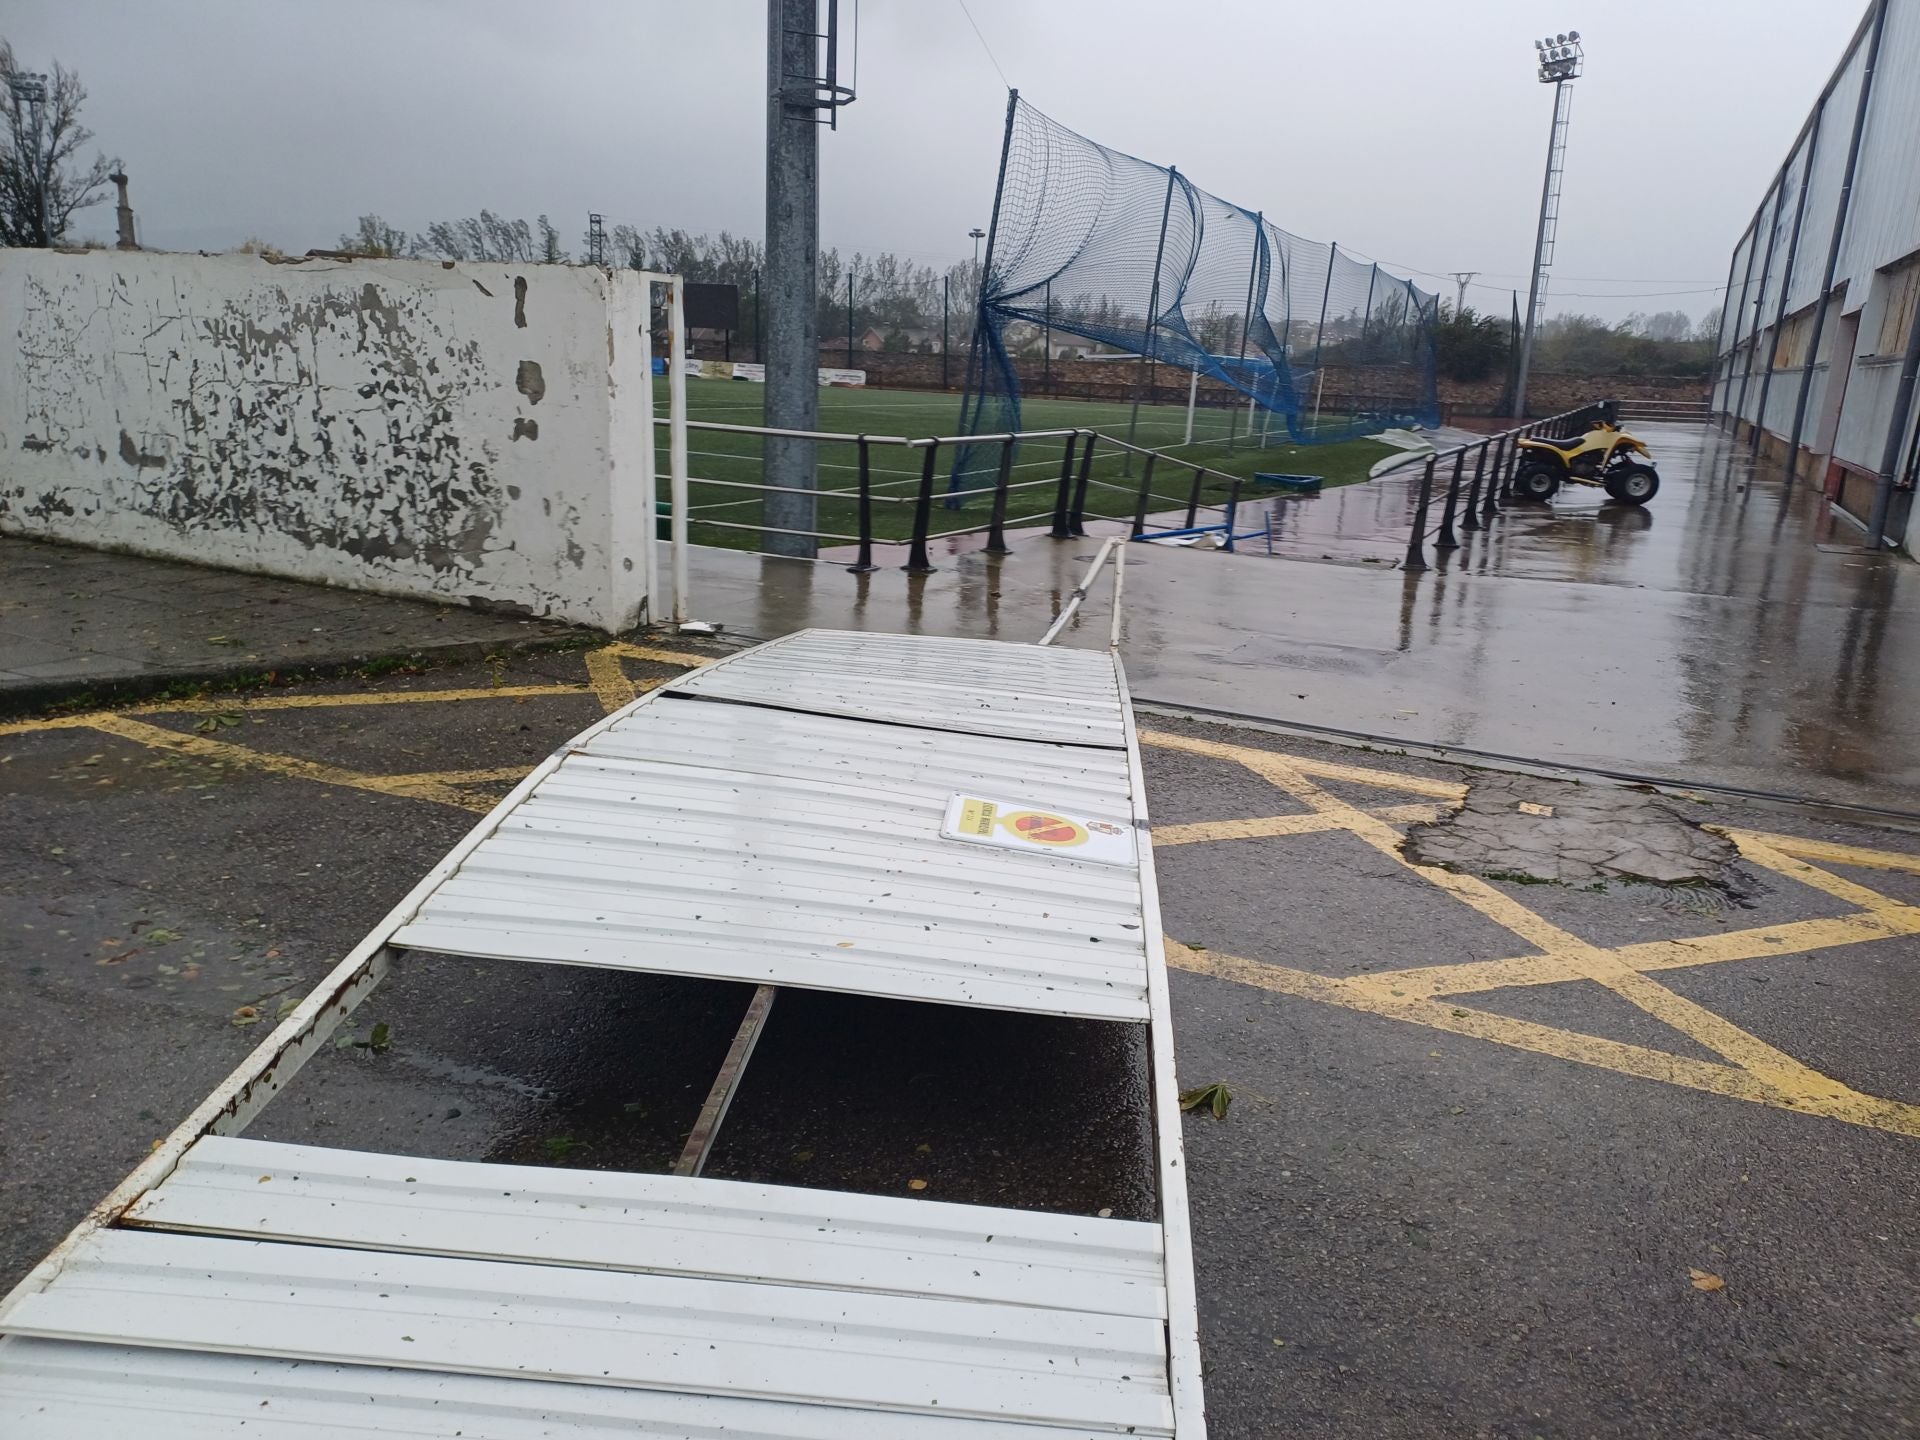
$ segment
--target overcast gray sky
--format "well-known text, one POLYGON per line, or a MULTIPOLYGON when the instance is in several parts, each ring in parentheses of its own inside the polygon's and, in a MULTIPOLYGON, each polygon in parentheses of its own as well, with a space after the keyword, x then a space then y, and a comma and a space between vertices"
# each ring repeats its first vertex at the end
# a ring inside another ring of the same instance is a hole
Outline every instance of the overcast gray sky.
MULTIPOLYGON (((1735 242, 1858 20, 1861 0, 1141 0, 967 0, 1005 78, 1053 118, 1104 143, 1165 165, 1296 232, 1412 271, 1483 271, 1469 302, 1501 309, 1529 264, 1551 98, 1533 76, 1533 37, 1577 27, 1588 43, 1588 75, 1577 84, 1552 306, 1619 317, 1634 309, 1709 309, 1735 242)), ((765 0, 324 0, 7 0, 0 28, 28 69, 57 59, 82 73, 98 145, 126 160, 144 241, 157 247, 221 249, 258 235, 290 251, 330 245, 367 210, 409 229, 486 208, 514 215, 549 214, 574 248, 592 208, 614 221, 760 234, 763 196, 765 0)), ((947 263, 972 253, 966 231, 988 220, 1004 110, 1005 86, 957 0, 862 0, 857 102, 823 141, 822 233, 827 243, 947 263)), ((82 231, 111 234, 111 210, 89 211, 82 231)))

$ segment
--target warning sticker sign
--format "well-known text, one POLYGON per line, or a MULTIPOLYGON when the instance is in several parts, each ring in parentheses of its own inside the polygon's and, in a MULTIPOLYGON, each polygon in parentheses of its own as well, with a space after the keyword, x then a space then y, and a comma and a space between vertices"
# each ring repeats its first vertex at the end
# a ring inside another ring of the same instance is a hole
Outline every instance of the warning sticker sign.
POLYGON ((1130 867, 1135 861, 1134 837, 1128 826, 1110 821, 1071 816, 1037 805, 956 794, 949 800, 940 834, 946 838, 1033 853, 1056 853, 1095 863, 1130 867))

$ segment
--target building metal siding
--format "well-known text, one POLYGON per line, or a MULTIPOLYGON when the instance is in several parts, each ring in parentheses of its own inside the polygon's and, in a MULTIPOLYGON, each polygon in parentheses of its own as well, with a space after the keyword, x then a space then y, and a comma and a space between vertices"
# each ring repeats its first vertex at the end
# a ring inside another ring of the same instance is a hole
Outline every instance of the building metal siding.
MULTIPOLYGON (((1804 372, 1799 365, 1775 371, 1763 417, 1759 417, 1759 392, 1774 355, 1772 324, 1783 285, 1789 315, 1816 303, 1827 303, 1820 356, 1812 357, 1801 443, 1810 450, 1820 447, 1823 401, 1837 369, 1847 380, 1827 458, 1859 470, 1878 472, 1892 421, 1898 368, 1855 358, 1871 354, 1876 337, 1871 323, 1861 325, 1854 356, 1833 356, 1831 344, 1843 315, 1859 314, 1868 322, 1877 314, 1887 281, 1882 272, 1920 250, 1920 0, 1890 0, 1867 101, 1854 178, 1841 231, 1831 292, 1823 298, 1820 287, 1833 238, 1851 136, 1865 74, 1876 7, 1870 5, 1829 81, 1809 175, 1805 154, 1812 132, 1804 129, 1789 156, 1790 184, 1805 184, 1808 202, 1793 274, 1776 276, 1764 288, 1760 346, 1749 349, 1746 338, 1754 326, 1751 312, 1721 338, 1713 397, 1716 412, 1747 423, 1756 419, 1779 440, 1791 434, 1804 372)), ((1771 204, 1734 247, 1737 271, 1757 242, 1764 258, 1771 204)), ((1732 304, 1740 304, 1741 276, 1735 273, 1732 304)))

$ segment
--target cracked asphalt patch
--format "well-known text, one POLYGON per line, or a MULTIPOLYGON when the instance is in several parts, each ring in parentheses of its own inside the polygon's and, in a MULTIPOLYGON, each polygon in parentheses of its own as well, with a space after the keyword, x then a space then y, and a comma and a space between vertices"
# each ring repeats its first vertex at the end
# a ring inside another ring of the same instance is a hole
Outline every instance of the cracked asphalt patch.
POLYGON ((1404 853, 1417 863, 1442 866, 1481 876, 1580 885, 1611 881, 1636 881, 1668 886, 1723 885, 1739 851, 1733 843, 1682 816, 1659 796, 1638 790, 1587 786, 1522 775, 1481 774, 1470 781, 1460 808, 1437 820, 1409 828, 1404 853))
MULTIPOLYGON (((1265 732, 1141 716, 1166 928, 1181 1083, 1232 1086, 1229 1117, 1185 1120, 1210 1430, 1220 1440, 1308 1437, 1912 1440, 1920 1410, 1920 1273, 1911 1221, 1920 1182, 1920 1060, 1911 1044, 1920 925, 1920 839, 1725 803, 1653 802, 1737 848, 1714 885, 1525 884, 1412 863, 1400 841, 1499 776, 1265 732), (1721 1292, 1694 1289, 1694 1268, 1725 1277, 1721 1292)), ((0 1284, 18 1277, 254 1044, 279 1003, 311 985, 453 844, 517 770, 675 667, 636 645, 218 697, 0 728, 0 1284)), ((256 1122, 256 1134, 315 1143, 584 1167, 660 1164, 672 1152, 745 999, 740 987, 412 957, 362 1014, 391 1026, 392 1048, 326 1051, 256 1122)), ((1135 1214, 1144 1144, 1129 1095, 1103 1092, 1120 1032, 993 1021, 912 1029, 889 1006, 811 997, 778 1009, 715 1158, 718 1174, 899 1192, 905 1176, 931 1179, 931 1197, 1135 1214)))

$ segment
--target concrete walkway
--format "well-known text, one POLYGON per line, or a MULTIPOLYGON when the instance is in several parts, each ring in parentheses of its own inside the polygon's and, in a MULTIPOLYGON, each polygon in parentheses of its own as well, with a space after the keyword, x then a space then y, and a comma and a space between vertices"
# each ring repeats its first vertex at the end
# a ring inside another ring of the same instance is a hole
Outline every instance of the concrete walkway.
MULTIPOLYGON (((1646 510, 1599 503, 1599 491, 1570 491, 1548 506, 1516 506, 1421 576, 1393 568, 1405 545, 1412 474, 1285 504, 1283 559, 1253 541, 1239 555, 1138 545, 1129 553, 1125 655, 1136 696, 1419 742, 1906 810, 1920 810, 1920 574, 1902 557, 1859 553, 1857 531, 1832 517, 1820 496, 1750 468, 1743 449, 1695 426, 1637 426, 1654 450, 1664 487, 1646 510)), ((936 554, 936 575, 850 575, 840 568, 705 548, 694 552, 693 613, 746 635, 768 637, 809 625, 1035 640, 1073 587, 1095 546, 1025 535, 1005 558, 957 549, 936 554)), ((1077 643, 1105 643, 1105 586, 1085 610, 1077 643)))
POLYGON ((0 536, 0 708, 17 710, 89 693, 99 696, 137 693, 178 681, 214 681, 240 675, 331 668, 381 657, 419 654, 447 660, 574 634, 564 625, 120 554, 0 536))

